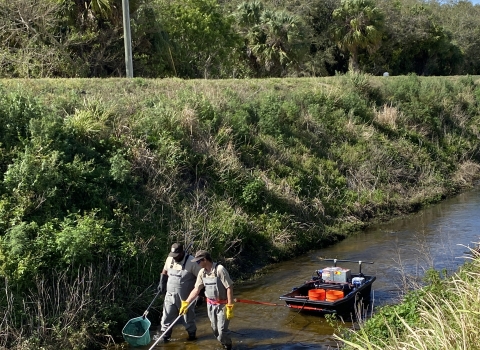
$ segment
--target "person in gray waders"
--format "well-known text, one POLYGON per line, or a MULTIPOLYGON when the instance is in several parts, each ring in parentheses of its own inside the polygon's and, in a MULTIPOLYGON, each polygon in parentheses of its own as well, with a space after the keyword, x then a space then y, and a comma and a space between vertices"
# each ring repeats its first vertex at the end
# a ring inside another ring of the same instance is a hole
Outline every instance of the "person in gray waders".
POLYGON ((229 329, 228 329, 230 321, 233 317, 233 283, 227 270, 221 265, 213 262, 209 252, 203 250, 199 250, 192 261, 197 263, 202 268, 199 273, 194 287, 187 299, 181 302, 180 314, 188 313, 188 306, 199 294, 204 287, 207 300, 207 305, 208 315, 214 335, 222 344, 225 349, 232 350, 232 342, 229 329))
MULTIPOLYGON (((166 331, 173 321, 179 316, 182 300, 186 299, 194 287, 200 267, 197 263, 191 261, 192 256, 185 252, 182 243, 174 243, 167 258, 163 269, 158 287, 158 291, 165 294, 161 324, 161 328, 162 334, 166 331)), ((183 322, 188 335, 187 340, 196 340, 196 335, 195 312, 192 306, 184 315, 183 322)), ((172 333, 172 329, 163 336, 161 342, 169 342, 172 333)))

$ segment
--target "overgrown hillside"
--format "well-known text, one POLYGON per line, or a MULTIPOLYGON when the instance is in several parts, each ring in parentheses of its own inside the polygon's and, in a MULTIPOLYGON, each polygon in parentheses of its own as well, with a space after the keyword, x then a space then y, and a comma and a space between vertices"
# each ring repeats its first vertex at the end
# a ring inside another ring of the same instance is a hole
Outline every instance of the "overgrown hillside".
POLYGON ((90 348, 119 337, 125 320, 142 313, 152 298, 170 243, 179 240, 211 251, 215 259, 225 262, 236 278, 259 267, 329 244, 375 220, 413 211, 472 185, 480 176, 480 80, 476 77, 425 78, 414 75, 388 78, 353 74, 327 78, 251 80, 120 80, 0 80, 0 168, 3 175, 0 184, 0 273, 5 291, 0 297, 1 347, 29 349, 90 348))

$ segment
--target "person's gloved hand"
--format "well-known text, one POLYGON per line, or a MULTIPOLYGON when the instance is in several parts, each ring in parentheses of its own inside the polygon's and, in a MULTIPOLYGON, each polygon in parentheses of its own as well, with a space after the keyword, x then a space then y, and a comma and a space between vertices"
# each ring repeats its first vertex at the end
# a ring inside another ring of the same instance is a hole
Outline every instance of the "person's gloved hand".
POLYGON ((186 314, 189 303, 186 301, 181 301, 181 306, 179 312, 180 315, 182 315, 186 314))
POLYGON ((157 292, 161 294, 165 294, 166 292, 167 287, 168 275, 162 274, 161 273, 160 281, 157 287, 157 292))
POLYGON ((226 316, 227 320, 229 320, 233 318, 233 309, 234 305, 232 304, 227 304, 226 307, 226 316))

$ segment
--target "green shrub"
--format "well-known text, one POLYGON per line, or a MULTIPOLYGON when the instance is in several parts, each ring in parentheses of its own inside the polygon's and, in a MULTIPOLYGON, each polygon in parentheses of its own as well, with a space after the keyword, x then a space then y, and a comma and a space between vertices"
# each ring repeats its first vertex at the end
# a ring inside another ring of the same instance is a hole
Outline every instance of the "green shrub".
POLYGON ((264 203, 266 192, 265 184, 262 180, 258 179, 254 179, 246 185, 243 190, 241 195, 241 199, 246 208, 251 211, 257 211, 261 210, 265 203, 264 203))

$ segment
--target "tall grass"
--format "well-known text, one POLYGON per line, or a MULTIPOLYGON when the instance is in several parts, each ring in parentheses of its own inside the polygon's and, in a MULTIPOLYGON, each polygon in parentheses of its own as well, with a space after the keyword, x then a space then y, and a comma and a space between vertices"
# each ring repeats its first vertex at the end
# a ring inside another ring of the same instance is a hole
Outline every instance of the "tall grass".
POLYGON ((380 314, 365 323, 365 326, 353 335, 346 337, 334 336, 346 344, 346 349, 368 350, 373 349, 385 350, 410 349, 435 350, 450 350, 454 349, 469 350, 480 349, 480 254, 477 250, 471 249, 472 261, 453 276, 441 283, 442 287, 429 290, 419 299, 417 311, 419 317, 415 323, 395 313, 395 322, 392 322, 380 314), (378 337, 369 330, 369 323, 383 323, 388 330, 388 334, 378 337), (399 322, 404 327, 398 327, 399 322))
MULTIPOLYGON (((118 333, 124 325, 125 320, 143 313, 147 305, 145 301, 153 298, 155 286, 142 290, 137 286, 147 273, 148 266, 142 267, 146 272, 133 279, 122 273, 122 263, 111 256, 108 261, 84 267, 75 271, 54 271, 48 276, 37 276, 34 286, 22 295, 4 279, 1 284, 3 291, 0 298, 0 349, 20 349, 24 350, 45 349, 95 349, 118 341, 118 333), (130 299, 126 302, 122 296, 125 292, 123 282, 132 286, 130 299), (118 323, 113 322, 112 317, 122 321, 118 323)), ((158 312, 151 312, 158 317, 158 312)))

